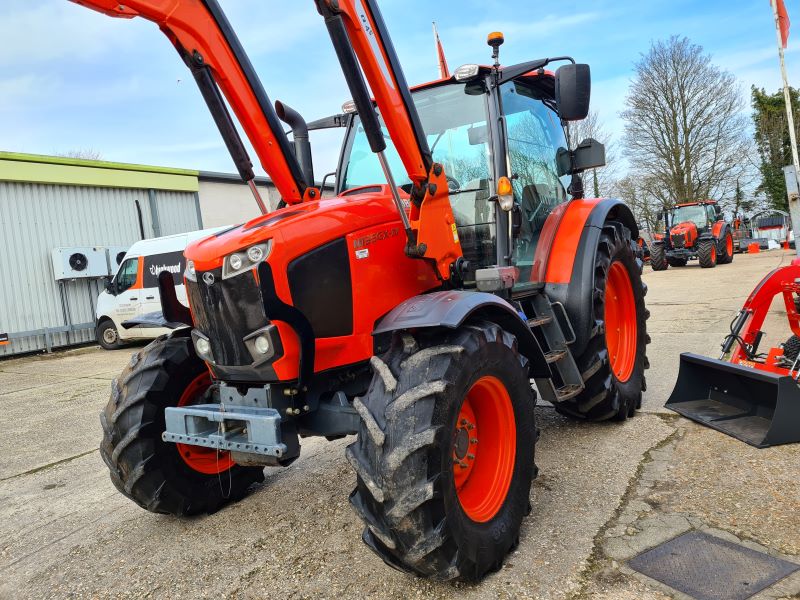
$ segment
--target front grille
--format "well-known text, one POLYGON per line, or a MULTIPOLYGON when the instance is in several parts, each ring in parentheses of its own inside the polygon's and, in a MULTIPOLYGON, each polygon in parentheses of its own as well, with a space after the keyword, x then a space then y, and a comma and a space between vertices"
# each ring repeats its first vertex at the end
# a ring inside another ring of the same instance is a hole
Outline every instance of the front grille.
POLYGON ((683 248, 685 244, 685 236, 682 234, 671 235, 671 240, 674 247, 683 248))
POLYGON ((209 338, 215 363, 225 366, 249 366, 253 360, 243 341, 245 336, 267 325, 268 321, 265 315, 260 290, 253 271, 222 280, 220 268, 210 272, 214 277, 214 281, 210 285, 204 281, 204 273, 197 272, 197 282, 187 281, 187 292, 194 319, 195 327, 209 338))

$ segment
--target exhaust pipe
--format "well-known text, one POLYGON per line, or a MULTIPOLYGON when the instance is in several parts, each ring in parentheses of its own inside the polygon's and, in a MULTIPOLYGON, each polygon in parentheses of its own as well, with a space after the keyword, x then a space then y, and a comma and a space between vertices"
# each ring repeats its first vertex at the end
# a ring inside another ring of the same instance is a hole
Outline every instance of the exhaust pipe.
POLYGON ((314 178, 312 158, 308 127, 306 122, 302 116, 296 111, 281 101, 275 101, 275 107, 278 117, 284 122, 291 127, 295 146, 295 154, 304 176, 306 183, 309 187, 314 187, 315 183, 314 178))

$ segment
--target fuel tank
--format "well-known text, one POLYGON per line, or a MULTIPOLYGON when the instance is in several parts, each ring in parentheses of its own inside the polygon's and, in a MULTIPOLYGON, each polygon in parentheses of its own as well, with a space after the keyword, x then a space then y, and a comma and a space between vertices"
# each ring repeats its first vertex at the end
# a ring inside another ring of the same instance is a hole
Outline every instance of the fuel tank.
POLYGON ((373 353, 372 332, 375 322, 403 300, 440 286, 430 262, 405 256, 405 232, 387 186, 373 186, 351 190, 338 197, 288 206, 191 244, 185 251, 188 265, 186 283, 196 336, 205 337, 211 350, 204 358, 218 379, 245 382, 289 381, 297 379, 302 330, 295 322, 304 320, 310 325, 314 340, 314 372, 366 361, 373 353), (261 282, 259 273, 273 280, 261 282))

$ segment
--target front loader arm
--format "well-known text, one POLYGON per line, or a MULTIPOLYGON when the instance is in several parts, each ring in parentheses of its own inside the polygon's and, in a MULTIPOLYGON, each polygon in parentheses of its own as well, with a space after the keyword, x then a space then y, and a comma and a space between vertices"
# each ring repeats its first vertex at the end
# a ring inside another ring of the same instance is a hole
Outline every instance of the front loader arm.
MULTIPOLYGON (((325 21, 373 151, 377 153, 387 175, 408 239, 406 252, 409 256, 430 260, 442 281, 460 272, 463 260, 443 167, 433 162, 430 150, 401 67, 375 0, 314 0, 325 21), (410 216, 405 212, 383 152, 386 146, 365 81, 365 75, 388 131, 412 183, 410 216)), ((301 168, 287 140, 277 115, 237 38, 216 0, 126 0, 125 5, 113 0, 70 0, 76 3, 110 16, 125 18, 141 17, 156 23, 167 36, 192 71, 243 178, 250 183, 257 198, 251 164, 219 93, 221 89, 254 147, 264 168, 288 204, 319 197, 313 182, 306 182, 301 168)))
POLYGON ((252 166, 219 94, 221 89, 255 150, 264 169, 268 173, 285 201, 290 204, 319 197, 313 182, 305 182, 302 170, 288 141, 277 115, 250 62, 216 0, 126 0, 124 4, 111 0, 70 0, 76 3, 110 16, 125 18, 142 17, 155 23, 165 33, 194 74, 197 82, 243 178, 254 188, 252 166))
POLYGON ((376 153, 383 167, 405 226, 408 239, 406 253, 411 257, 428 259, 434 263, 437 274, 443 280, 449 279, 452 273, 459 273, 463 258, 449 197, 447 180, 442 165, 435 164, 407 83, 388 32, 375 0, 316 0, 318 10, 323 16, 372 150, 376 153), (406 215, 383 153, 386 145, 364 78, 368 82, 381 116, 412 184, 410 218, 406 215))

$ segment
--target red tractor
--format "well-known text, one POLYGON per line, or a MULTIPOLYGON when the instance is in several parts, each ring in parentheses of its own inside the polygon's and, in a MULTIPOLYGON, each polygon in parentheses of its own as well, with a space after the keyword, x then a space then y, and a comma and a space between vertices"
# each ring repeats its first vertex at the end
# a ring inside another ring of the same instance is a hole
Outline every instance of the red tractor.
POLYGON ((160 26, 193 74, 244 180, 253 183, 253 168, 227 107, 232 109, 283 198, 283 208, 194 243, 186 249, 189 308, 178 303, 172 273, 159 274, 163 313, 127 323, 128 327, 156 323, 174 330, 136 353, 114 386, 102 416, 102 454, 118 491, 149 511, 177 515, 212 513, 264 478, 264 465, 288 465, 298 457, 303 437, 358 435, 346 451, 357 482, 350 501, 364 523, 363 539, 388 565, 422 576, 476 580, 497 569, 517 542, 529 501, 534 464, 536 391, 564 415, 589 421, 626 420, 641 406, 648 337, 638 229, 630 209, 617 200, 583 198, 580 172, 604 164, 603 146, 591 139, 569 149, 565 134, 570 122, 586 118, 590 94, 589 68, 566 57, 537 59, 511 66, 499 65, 500 34, 490 35, 494 66, 464 65, 453 76, 409 89, 375 0, 316 0, 354 100, 347 113, 309 124, 287 106, 270 102, 217 0, 77 0, 112 17, 145 17, 160 26), (307 129, 346 126, 335 197, 322 199, 311 168, 307 129), (292 149, 281 119, 295 132, 292 149), (545 68, 553 62, 567 62, 554 73, 545 68))
POLYGON ((662 214, 668 235, 657 234, 651 249, 651 264, 654 271, 666 270, 670 266, 677 267, 686 265, 690 259, 698 259, 701 268, 712 268, 719 264, 732 263, 734 254, 734 233, 730 224, 723 219, 721 208, 714 200, 678 204, 662 214))

